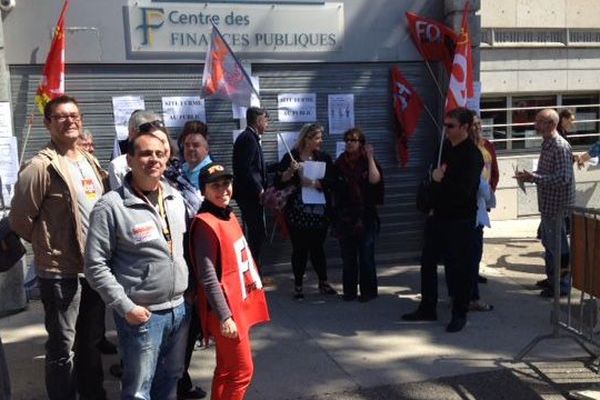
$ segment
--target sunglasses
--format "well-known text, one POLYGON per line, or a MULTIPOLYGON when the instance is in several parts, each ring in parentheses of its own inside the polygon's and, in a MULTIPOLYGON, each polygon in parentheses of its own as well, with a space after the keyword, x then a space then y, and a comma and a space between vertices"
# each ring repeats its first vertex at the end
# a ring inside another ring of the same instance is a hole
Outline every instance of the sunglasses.
POLYGON ((449 129, 453 129, 457 127, 457 125, 456 124, 446 123, 445 122, 444 126, 449 129))
POLYGON ((153 129, 163 129, 165 126, 163 122, 159 120, 149 122, 139 125, 138 130, 141 133, 147 133, 151 131, 153 129))

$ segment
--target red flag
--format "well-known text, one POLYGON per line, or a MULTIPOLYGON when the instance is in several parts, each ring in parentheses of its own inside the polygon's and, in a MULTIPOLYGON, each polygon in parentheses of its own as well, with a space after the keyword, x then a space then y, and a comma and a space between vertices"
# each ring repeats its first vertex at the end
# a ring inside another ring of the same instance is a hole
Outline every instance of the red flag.
POLYGON ((251 104, 251 97, 252 93, 258 94, 255 89, 250 78, 227 44, 223 37, 214 24, 213 27, 209 47, 207 51, 202 80, 202 89, 204 97, 214 96, 223 99, 228 99, 233 103, 242 106, 249 107, 251 104))
POLYGON ((397 151, 402 166, 406 166, 408 159, 408 138, 414 134, 421 114, 423 110, 423 104, 416 92, 402 74, 398 66, 393 66, 391 73, 392 92, 395 120, 399 126, 397 130, 397 151))
POLYGON ((468 98, 473 96, 473 68, 471 42, 469 37, 468 26, 468 12, 469 2, 466 2, 463 14, 461 31, 455 52, 445 107, 445 112, 458 107, 465 107, 468 98))
POLYGON ((407 11, 406 16, 411 36, 415 45, 422 56, 427 61, 442 61, 447 71, 451 72, 454 52, 455 47, 458 36, 454 31, 445 25, 437 21, 422 17, 407 11))
POLYGON ((64 72, 65 50, 64 19, 69 5, 69 0, 65 0, 59 19, 55 28, 51 45, 43 71, 42 77, 38 86, 35 98, 35 102, 40 110, 42 114, 45 106, 49 101, 63 94, 64 94, 64 72))

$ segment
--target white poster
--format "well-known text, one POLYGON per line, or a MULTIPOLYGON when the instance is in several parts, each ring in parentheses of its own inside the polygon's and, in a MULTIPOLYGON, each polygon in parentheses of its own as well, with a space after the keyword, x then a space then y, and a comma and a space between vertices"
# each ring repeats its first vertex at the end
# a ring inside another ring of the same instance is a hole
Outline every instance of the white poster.
POLYGON ((316 121, 316 93, 285 93, 283 94, 278 94, 278 120, 281 122, 312 122, 316 121))
POLYGON ((10 102, 0 102, 0 137, 8 137, 13 136, 12 123, 12 118, 10 108, 10 102))
MULTIPOLYGON (((236 104, 232 103, 232 109, 233 119, 242 119, 246 117, 246 112, 247 108, 243 106, 240 106, 236 104)), ((260 107, 260 100, 258 96, 254 93, 252 93, 251 98, 251 106, 260 107)), ((252 76, 250 77, 256 91, 260 94, 259 77, 257 76, 252 76)))
POLYGON ((145 109, 145 104, 142 96, 117 96, 112 98, 114 120, 115 128, 118 140, 125 140, 128 136, 128 121, 133 111, 145 109))
POLYGON ((339 157, 345 150, 346 143, 343 141, 337 141, 336 144, 336 159, 339 158, 339 157))
MULTIPOLYGON (((312 180, 318 180, 324 178, 326 170, 326 163, 319 161, 303 161, 302 175, 306 178, 312 180)), ((325 204, 326 200, 324 192, 316 189, 317 188, 302 186, 302 202, 305 204, 325 204)))
POLYGON ((206 123, 205 104, 205 100, 197 96, 177 96, 175 97, 162 97, 162 106, 164 123, 166 127, 175 127, 180 128, 184 126, 187 121, 198 120, 206 123))
POLYGON ((10 207, 10 205, 12 198, 14 194, 14 184, 3 184, 0 188, 0 195, 1 195, 4 202, 4 206, 6 207, 10 207))
POLYGON ((1 175, 3 185, 11 185, 17 182, 19 168, 18 153, 17 138, 13 136, 8 137, 0 137, 0 177, 1 175))
POLYGON ((343 133, 349 129, 354 127, 355 122, 354 109, 354 94, 338 94, 334 95, 328 95, 328 106, 329 128, 329 134, 339 134, 343 133))
POLYGON ((280 162, 287 152, 287 148, 283 142, 283 139, 291 151, 296 143, 299 133, 298 131, 287 131, 285 132, 280 132, 277 136, 278 159, 280 162))
POLYGON ((233 130, 232 132, 232 136, 233 142, 235 145, 235 141, 237 140, 237 137, 246 129, 241 129, 237 130, 233 130))

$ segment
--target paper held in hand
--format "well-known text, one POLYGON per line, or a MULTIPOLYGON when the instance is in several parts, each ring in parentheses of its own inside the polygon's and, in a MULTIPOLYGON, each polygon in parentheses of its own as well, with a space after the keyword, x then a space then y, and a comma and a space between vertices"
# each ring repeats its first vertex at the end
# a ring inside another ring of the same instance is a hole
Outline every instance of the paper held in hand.
MULTIPOLYGON (((318 180, 324 178, 326 169, 326 163, 319 161, 305 161, 303 164, 302 173, 305 178, 312 180, 318 180)), ((323 192, 311 187, 302 187, 302 200, 304 204, 326 204, 326 199, 323 192)))
MULTIPOLYGON (((517 178, 518 187, 524 192, 522 193, 526 193, 526 189, 524 181, 518 180, 517 178)), ((521 172, 516 165, 513 165, 514 173, 515 178, 520 172, 521 172)))

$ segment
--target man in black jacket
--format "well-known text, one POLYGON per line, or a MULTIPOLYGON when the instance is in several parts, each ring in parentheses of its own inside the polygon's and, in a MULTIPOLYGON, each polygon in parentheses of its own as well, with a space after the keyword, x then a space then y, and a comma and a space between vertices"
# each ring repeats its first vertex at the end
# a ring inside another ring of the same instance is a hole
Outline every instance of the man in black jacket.
POLYGON ((422 298, 418 309, 414 312, 403 315, 403 319, 409 321, 436 320, 437 290, 437 264, 442 257, 446 268, 449 293, 452 297, 452 318, 447 327, 447 332, 457 332, 463 329, 466 321, 471 288, 469 274, 469 263, 475 225, 477 208, 477 195, 483 164, 483 160, 480 150, 467 136, 473 121, 473 113, 465 108, 456 108, 446 113, 444 120, 447 140, 443 144, 443 151, 440 165, 432 173, 431 195, 433 203, 432 213, 427 222, 425 243, 421 261, 421 290, 422 298))
POLYGON ((260 256, 261 248, 266 238, 266 233, 264 217, 264 210, 261 199, 267 183, 266 174, 266 166, 260 141, 261 137, 268 127, 269 119, 268 112, 264 109, 256 107, 249 107, 246 113, 247 127, 237 138, 234 145, 232 162, 234 175, 234 185, 233 196, 241 210, 243 222, 246 228, 246 235, 252 255, 260 269, 260 256))

